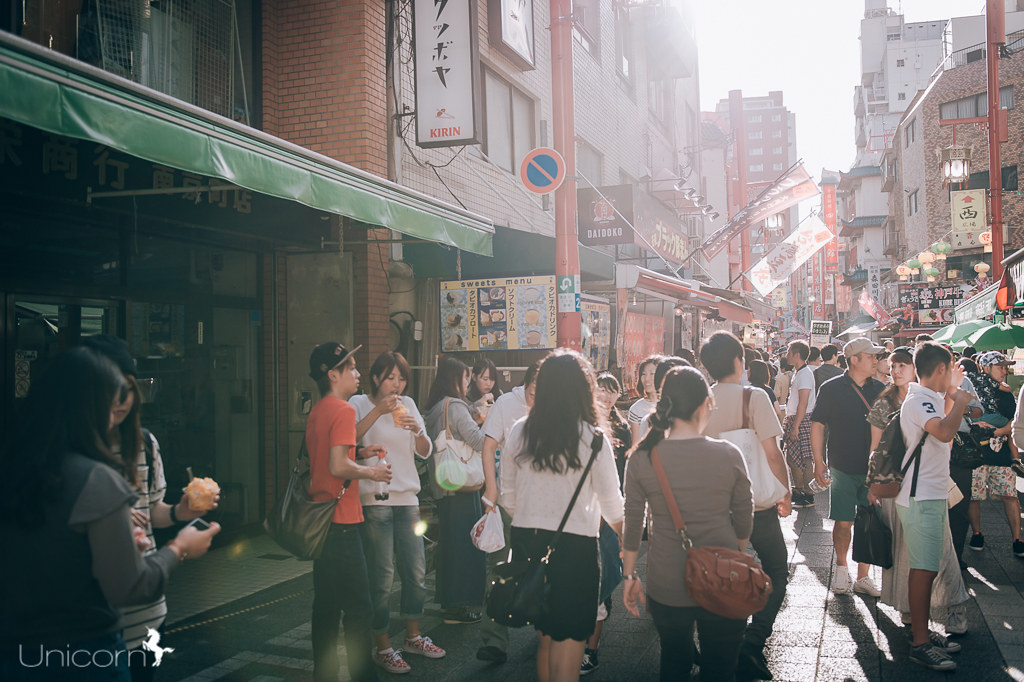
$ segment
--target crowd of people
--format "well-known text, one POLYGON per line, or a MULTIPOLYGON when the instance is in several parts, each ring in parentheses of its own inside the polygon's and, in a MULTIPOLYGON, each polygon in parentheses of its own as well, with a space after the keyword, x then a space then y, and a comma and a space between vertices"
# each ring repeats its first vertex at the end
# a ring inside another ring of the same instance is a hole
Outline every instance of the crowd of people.
MULTIPOLYGON (((478 659, 501 665, 508 659, 509 629, 482 614, 489 580, 500 562, 528 559, 545 562, 548 588, 544 615, 537 619, 537 675, 541 682, 571 680, 598 670, 602 627, 615 610, 611 593, 624 581, 623 610, 638 618, 648 611, 661 641, 660 679, 685 680, 696 662, 703 680, 772 679, 765 648, 785 598, 789 568, 781 520, 827 493, 836 561, 830 589, 879 599, 901 613, 913 661, 934 670, 953 670, 966 624, 963 550, 984 551, 980 501, 1002 500, 1016 557, 1024 557, 1015 480, 1024 441, 1024 418, 1006 381, 1009 359, 998 351, 956 353, 924 336, 901 348, 860 338, 819 349, 795 340, 778 356, 748 346, 728 332, 716 332, 695 353, 647 357, 637 368, 636 398, 628 402, 616 375, 597 371, 574 350, 556 350, 527 368, 522 384, 503 393, 497 367, 485 358, 470 366, 453 356, 440 360, 422 410, 409 395, 410 364, 396 351, 375 358, 362 385, 354 350, 330 341, 314 348, 308 366, 321 396, 311 410, 305 432, 312 499, 337 501, 326 540, 313 565, 312 643, 315 680, 339 680, 338 637, 343 628, 349 676, 358 681, 411 671, 410 657, 441 659, 447 652, 419 629, 427 598, 424 499, 436 503, 436 600, 447 624, 479 625, 478 659), (754 555, 773 586, 766 603, 747 620, 700 606, 683 579, 692 547, 735 547, 754 555), (872 507, 892 533, 892 563, 876 586, 867 563, 849 565, 856 517, 872 507), (906 449, 906 474, 895 497, 876 497, 867 484, 871 453, 879 448, 895 414, 906 449), (456 441, 480 461, 479 484, 445 485, 434 443, 456 441), (502 528, 503 547, 482 551, 472 535, 475 525, 489 517, 502 528), (401 647, 391 644, 391 597, 396 570, 401 584, 398 614, 405 626, 401 647), (687 523, 682 543, 673 521, 680 513, 687 523), (643 541, 647 541, 646 569, 638 570, 643 541), (929 627, 941 621, 945 635, 929 627)), ((4 554, 3 679, 41 679, 26 661, 26 643, 38 660, 53 645, 111 657, 111 665, 94 665, 95 679, 152 679, 152 650, 143 641, 164 623, 166 581, 180 562, 203 556, 219 526, 200 529, 188 523, 206 513, 191 507, 187 495, 170 505, 157 439, 140 425, 137 371, 125 341, 101 335, 57 356, 33 386, 13 435, 4 443, 0 533, 7 544, 28 550, 4 554), (153 541, 153 529, 185 526, 161 549, 153 541), (62 561, 48 560, 55 545, 61 547, 62 561)))

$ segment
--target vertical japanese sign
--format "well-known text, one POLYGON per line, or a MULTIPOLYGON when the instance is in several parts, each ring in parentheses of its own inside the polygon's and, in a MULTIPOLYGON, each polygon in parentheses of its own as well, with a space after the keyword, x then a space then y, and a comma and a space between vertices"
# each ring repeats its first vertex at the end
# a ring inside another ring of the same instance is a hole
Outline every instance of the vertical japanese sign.
POLYGON ((881 275, 880 271, 882 266, 876 262, 874 263, 869 263, 867 267, 868 273, 868 279, 867 290, 869 295, 876 301, 880 299, 881 295, 881 283, 880 279, 881 275))
POLYGON ((850 313, 853 306, 852 291, 851 287, 844 285, 836 285, 836 300, 837 312, 842 313, 850 313))
POLYGON ((823 283, 824 291, 823 301, 825 305, 836 305, 836 296, 835 275, 826 272, 823 283))
POLYGON ((477 41, 477 3, 469 0, 414 0, 413 7, 417 143, 421 148, 475 144, 479 142, 479 57, 477 41))
POLYGON ((823 269, 823 252, 820 251, 812 257, 812 293, 814 297, 813 311, 814 317, 822 317, 824 314, 824 300, 823 282, 824 276, 823 269))
POLYGON ((987 230, 986 196, 983 188, 974 190, 952 191, 950 197, 952 233, 951 243, 954 249, 972 248, 980 245, 979 235, 987 230))
MULTIPOLYGON (((822 184, 823 200, 823 222, 833 235, 837 235, 836 190, 836 186, 832 184, 822 184)), ((838 237, 834 237, 826 246, 825 253, 825 273, 834 275, 838 270, 838 237)))

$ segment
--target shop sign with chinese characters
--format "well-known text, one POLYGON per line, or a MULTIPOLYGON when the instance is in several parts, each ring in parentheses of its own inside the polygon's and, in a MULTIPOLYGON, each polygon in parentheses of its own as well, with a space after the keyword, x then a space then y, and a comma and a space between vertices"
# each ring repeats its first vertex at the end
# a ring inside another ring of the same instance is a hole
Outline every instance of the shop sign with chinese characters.
POLYGON ((680 264, 687 260, 690 252, 688 236, 683 232, 679 219, 660 202, 644 192, 638 191, 634 197, 634 226, 637 233, 644 239, 637 237, 636 244, 652 249, 666 260, 673 263, 680 264))
POLYGON ((477 2, 453 2, 445 0, 413 0, 413 36, 415 67, 416 132, 417 144, 422 147, 461 146, 480 143, 479 126, 479 58, 477 40, 477 2))
POLYGON ((557 346, 557 312, 555 276, 533 276, 525 277, 446 281, 440 282, 440 323, 442 352, 549 349, 557 346))
POLYGON ((980 234, 988 230, 986 207, 986 189, 974 189, 973 190, 951 191, 950 198, 952 229, 951 242, 953 249, 973 248, 981 245, 980 234))
POLYGON ((914 324, 922 326, 938 326, 955 322, 955 308, 964 302, 966 295, 965 286, 958 284, 936 286, 926 283, 899 284, 898 305, 902 312, 902 317, 906 318, 908 310, 912 312, 914 324))

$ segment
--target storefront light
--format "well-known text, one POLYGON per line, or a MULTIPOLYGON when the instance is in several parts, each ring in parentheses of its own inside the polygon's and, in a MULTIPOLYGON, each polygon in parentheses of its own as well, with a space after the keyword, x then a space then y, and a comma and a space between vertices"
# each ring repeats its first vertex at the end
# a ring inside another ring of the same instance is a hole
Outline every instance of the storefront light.
POLYGON ((939 150, 940 167, 943 179, 944 186, 953 183, 967 182, 970 174, 970 164, 972 151, 971 147, 950 146, 939 150))

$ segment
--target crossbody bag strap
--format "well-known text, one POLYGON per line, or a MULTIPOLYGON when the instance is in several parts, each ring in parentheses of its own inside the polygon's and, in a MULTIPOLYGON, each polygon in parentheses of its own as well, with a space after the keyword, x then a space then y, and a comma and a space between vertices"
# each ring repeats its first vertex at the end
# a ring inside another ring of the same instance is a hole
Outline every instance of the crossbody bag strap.
POLYGON ((676 529, 682 539, 684 547, 689 548, 692 544, 685 531, 685 523, 682 517, 677 501, 671 488, 665 471, 657 451, 657 447, 652 449, 650 454, 653 467, 663 494, 665 498, 676 529))
POLYGON ((601 429, 596 429, 591 444, 591 453, 589 458, 571 499, 554 536, 548 546, 546 556, 542 559, 546 564, 561 535, 594 462, 603 445, 604 434, 601 429))
POLYGON ((870 413, 871 407, 870 403, 866 399, 859 387, 855 383, 851 378, 850 384, 854 389, 870 413))
MULTIPOLYGON (((306 457, 306 469, 311 472, 311 462, 305 440, 304 436, 297 457, 293 473, 298 474, 301 469, 303 457, 306 457)), ((352 479, 345 479, 342 489, 336 497, 335 502, 338 502, 352 483, 352 479)))
POLYGON ((743 387, 742 414, 742 429, 746 429, 750 428, 750 400, 753 389, 749 387, 743 387))
POLYGON ((902 470, 904 477, 912 464, 916 464, 912 478, 911 485, 910 497, 915 497, 920 467, 920 458, 923 450, 923 446, 928 436, 926 431, 911 456, 902 470))

